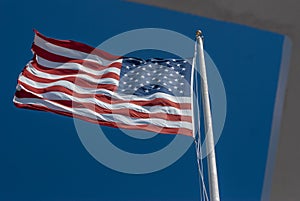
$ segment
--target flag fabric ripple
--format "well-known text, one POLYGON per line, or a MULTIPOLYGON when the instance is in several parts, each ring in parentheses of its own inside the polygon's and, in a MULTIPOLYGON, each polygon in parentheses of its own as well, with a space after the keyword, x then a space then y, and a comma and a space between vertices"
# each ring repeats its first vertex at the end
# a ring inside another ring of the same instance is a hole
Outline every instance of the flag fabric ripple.
POLYGON ((17 107, 36 110, 47 111, 77 118, 96 124, 120 128, 145 130, 165 134, 180 134, 192 136, 192 119, 190 82, 191 78, 191 66, 189 61, 182 59, 143 59, 115 56, 93 47, 78 42, 67 40, 60 40, 49 38, 36 31, 32 46, 33 58, 25 67, 19 77, 16 91, 13 102, 17 107))

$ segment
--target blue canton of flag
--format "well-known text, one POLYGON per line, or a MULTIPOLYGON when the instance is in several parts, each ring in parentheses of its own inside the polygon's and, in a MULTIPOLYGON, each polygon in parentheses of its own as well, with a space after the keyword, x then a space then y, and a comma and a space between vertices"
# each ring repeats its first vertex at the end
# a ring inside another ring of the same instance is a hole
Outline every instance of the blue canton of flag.
POLYGON ((131 94, 135 95, 140 96, 150 95, 155 93, 160 92, 168 94, 175 96, 186 97, 190 97, 190 92, 191 66, 190 61, 181 59, 149 59, 145 60, 137 58, 123 58, 119 84, 118 93, 123 94, 131 94))

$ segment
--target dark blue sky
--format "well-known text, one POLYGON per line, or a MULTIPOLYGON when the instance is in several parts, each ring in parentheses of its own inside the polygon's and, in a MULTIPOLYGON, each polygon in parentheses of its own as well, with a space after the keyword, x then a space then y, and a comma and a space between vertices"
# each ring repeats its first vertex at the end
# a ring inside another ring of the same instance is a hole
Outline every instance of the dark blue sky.
MULTIPOLYGON (((145 175, 132 175, 116 172, 105 167, 91 157, 80 142, 72 119, 50 113, 26 110, 15 108, 12 102, 18 75, 32 56, 30 49, 33 38, 33 28, 50 37, 75 40, 95 46, 115 35, 132 29, 153 27, 174 30, 193 39, 196 30, 200 28, 205 32, 205 48, 218 67, 225 86, 227 97, 227 117, 223 134, 216 148, 222 201, 259 201, 261 195, 276 91, 284 36, 233 24, 136 4, 116 1, 25 1, 0 0, 0 9, 2 72, 0 90, 1 131, 0 138, 0 200, 7 201, 92 201, 96 200, 115 201, 139 201, 143 200, 172 201, 198 201, 199 188, 195 152, 192 146, 183 157, 171 166, 161 171, 145 175)), ((110 140, 125 149, 136 145, 135 151, 142 152, 153 149, 154 144, 159 148, 171 140, 173 136, 161 135, 149 141, 133 141, 125 137, 116 129, 104 128, 110 140)), ((165 56, 157 52, 157 57, 165 56)))

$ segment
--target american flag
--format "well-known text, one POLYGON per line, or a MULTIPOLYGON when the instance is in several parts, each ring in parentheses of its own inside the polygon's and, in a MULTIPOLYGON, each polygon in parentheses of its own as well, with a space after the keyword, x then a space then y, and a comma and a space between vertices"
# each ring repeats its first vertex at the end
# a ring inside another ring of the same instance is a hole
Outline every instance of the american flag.
POLYGON ((14 102, 17 107, 51 112, 77 118, 101 125, 130 129, 138 129, 167 134, 180 134, 192 136, 192 118, 190 82, 191 78, 191 66, 189 60, 179 59, 145 59, 114 56, 103 51, 78 42, 67 40, 60 40, 49 38, 36 31, 32 46, 33 58, 25 67, 19 77, 14 102))

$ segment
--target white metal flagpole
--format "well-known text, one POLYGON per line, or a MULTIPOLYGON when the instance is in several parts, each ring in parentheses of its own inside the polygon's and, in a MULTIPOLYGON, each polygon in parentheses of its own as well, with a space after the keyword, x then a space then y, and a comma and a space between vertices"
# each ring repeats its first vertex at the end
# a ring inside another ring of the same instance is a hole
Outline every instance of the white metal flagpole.
POLYGON ((213 127, 212 122, 210 102, 209 97, 208 84, 207 79, 206 68, 204 56, 203 43, 203 37, 202 33, 199 29, 196 33, 196 37, 198 48, 197 48, 199 52, 199 60, 201 80, 201 92, 203 107, 205 125, 206 141, 206 149, 208 154, 207 158, 208 170, 209 188, 210 194, 210 201, 220 201, 218 181, 218 176, 217 172, 216 159, 214 145, 213 127))

